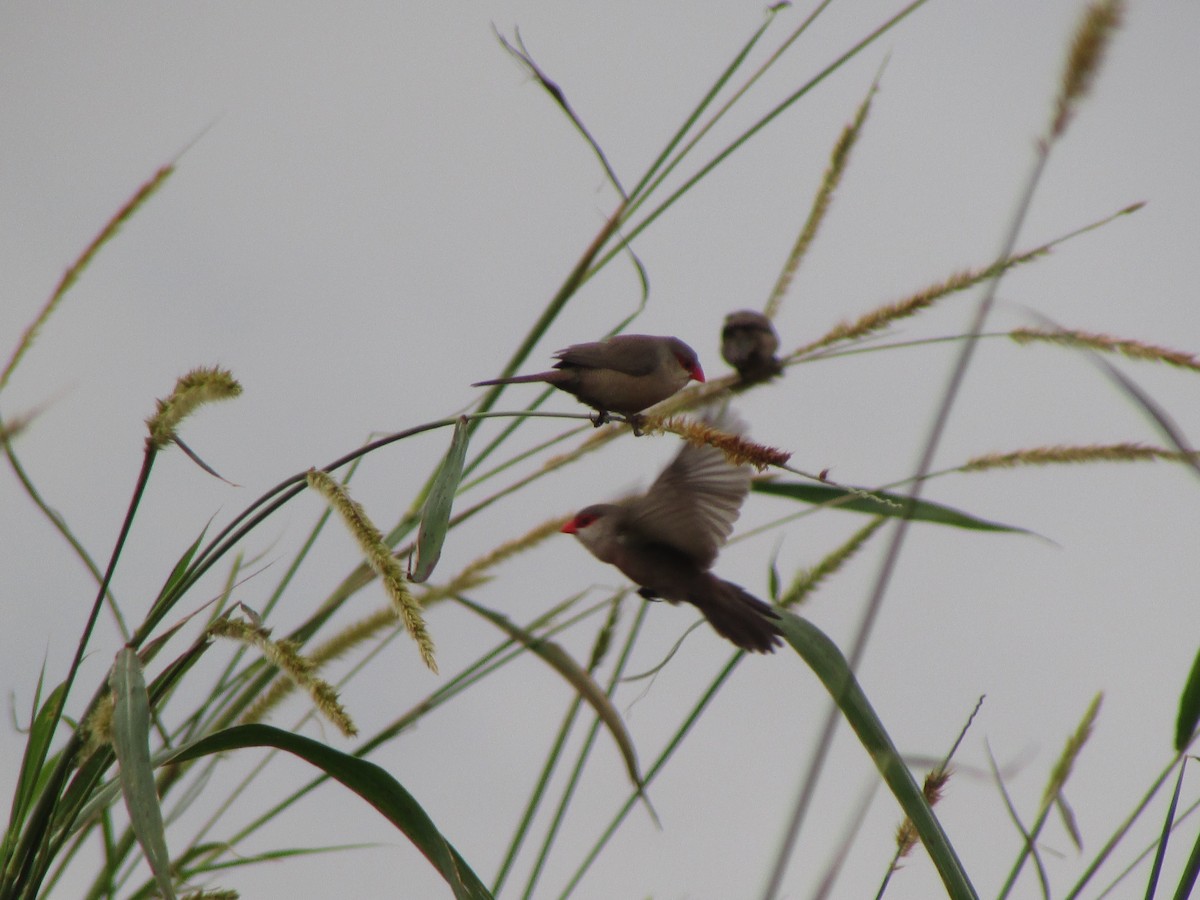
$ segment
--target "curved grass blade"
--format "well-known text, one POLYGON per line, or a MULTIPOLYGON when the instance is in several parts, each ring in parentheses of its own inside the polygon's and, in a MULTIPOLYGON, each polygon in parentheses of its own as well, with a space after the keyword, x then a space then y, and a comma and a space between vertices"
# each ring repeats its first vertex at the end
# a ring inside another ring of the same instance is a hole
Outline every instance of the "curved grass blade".
POLYGON ((434 866, 450 886, 457 900, 490 900, 492 895, 408 791, 380 766, 341 752, 311 739, 266 725, 257 724, 232 727, 205 737, 183 749, 168 760, 174 764, 216 753, 252 747, 271 747, 289 752, 310 763, 355 792, 373 806, 406 835, 434 866))
POLYGON ((950 507, 924 500, 917 501, 910 515, 905 514, 908 497, 883 491, 867 491, 830 485, 770 480, 761 480, 752 482, 752 490, 758 493, 784 497, 816 505, 828 505, 832 508, 874 515, 902 518, 967 529, 1026 534, 1035 534, 1027 529, 982 519, 950 507))
POLYGON ((463 474, 465 456, 470 436, 468 418, 461 415, 455 425, 450 447, 441 464, 430 488, 423 510, 416 543, 415 561, 408 578, 415 583, 423 583, 431 575, 439 559, 449 522, 454 497, 463 474))
POLYGON ((1200 719, 1200 652, 1198 652, 1181 696, 1175 736, 1175 750, 1181 753, 1188 747, 1196 733, 1197 724, 1200 719))
POLYGON ((458 600, 473 611, 492 622, 546 662, 567 680, 582 699, 591 705, 617 742, 629 775, 656 824, 659 820, 644 791, 644 781, 640 773, 635 747, 619 713, 606 692, 599 686, 586 670, 555 642, 537 637, 511 622, 507 617, 467 600, 460 596, 458 600))
POLYGON ((977 896, 951 844, 917 783, 901 758, 850 669, 843 654, 826 635, 806 620, 785 611, 780 611, 780 626, 785 638, 823 683, 877 767, 883 779, 916 829, 938 871, 951 898, 966 900, 977 896))
POLYGON ((140 662, 135 651, 127 645, 118 654, 109 680, 115 699, 112 724, 112 742, 119 765, 121 786, 133 830, 149 864, 160 892, 166 900, 175 900, 162 815, 156 790, 149 748, 150 711, 149 697, 140 662))

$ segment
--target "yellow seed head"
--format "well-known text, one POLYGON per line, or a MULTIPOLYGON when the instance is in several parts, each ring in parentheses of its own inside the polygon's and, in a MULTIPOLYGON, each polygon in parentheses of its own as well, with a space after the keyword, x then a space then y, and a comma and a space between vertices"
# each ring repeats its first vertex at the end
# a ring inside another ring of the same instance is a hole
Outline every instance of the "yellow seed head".
POLYGON ((201 405, 220 400, 233 398, 241 394, 242 388, 229 371, 219 367, 194 369, 178 380, 174 390, 168 398, 156 401, 156 413, 147 420, 150 444, 160 449, 172 441, 181 422, 201 405))

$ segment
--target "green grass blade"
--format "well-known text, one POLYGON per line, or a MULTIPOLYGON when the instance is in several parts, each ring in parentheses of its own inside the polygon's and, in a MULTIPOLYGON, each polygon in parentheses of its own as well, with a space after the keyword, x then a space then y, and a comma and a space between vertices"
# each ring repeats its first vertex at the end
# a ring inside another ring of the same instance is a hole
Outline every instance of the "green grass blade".
MULTIPOLYGON (((769 480, 752 482, 752 489, 758 493, 785 497, 807 503, 878 516, 905 518, 907 497, 883 491, 867 491, 830 485, 769 480)), ((1027 529, 985 520, 941 504, 920 500, 915 505, 909 519, 965 529, 1013 533, 1034 534, 1027 529)))
MULTIPOLYGON (((591 755, 601 727, 600 716, 595 716, 577 753, 575 764, 563 788, 551 821, 547 827, 537 858, 528 876, 523 898, 532 896, 556 842, 591 755)), ((611 697, 621 682, 641 632, 650 603, 643 599, 640 604, 634 620, 627 632, 622 649, 609 677, 607 693, 611 697)), ((615 625, 623 594, 615 596, 610 617, 603 630, 607 630, 615 625)), ((577 700, 573 707, 577 707, 581 701, 577 700)), ((598 662, 594 653, 592 662, 598 662)), ((641 796, 635 791, 634 798, 641 796)))
POLYGON ((355 792, 373 806, 406 835, 434 866, 450 886, 457 900, 488 900, 492 895, 408 791, 385 770, 373 763, 346 754, 306 737, 266 725, 245 725, 230 728, 201 739, 171 757, 167 762, 178 763, 221 752, 252 747, 271 747, 289 752, 313 765, 355 792))
MULTIPOLYGON (((747 654, 739 650, 732 655, 730 660, 712 681, 689 711, 647 771, 646 784, 650 783, 661 772, 726 682, 747 654)), ((576 887, 616 832, 639 797, 635 791, 623 804, 577 866, 563 890, 557 895, 560 900, 566 900, 573 895, 576 887)))
POLYGON ((207 532, 207 524, 196 539, 184 552, 176 563, 159 593, 158 602, 167 597, 177 597, 177 592, 188 574, 188 570, 207 532))
POLYGON ((39 675, 38 686, 34 701, 34 711, 18 777, 0 859, 0 870, 7 868, 8 860, 34 798, 38 796, 47 772, 45 763, 53 734, 56 711, 61 703, 64 685, 60 685, 51 692, 45 701, 38 706, 43 676, 39 675))
POLYGON ((1146 897, 1150 899, 1154 896, 1161 873, 1170 838, 1177 821, 1176 816, 1186 765, 1186 755, 1180 759, 1179 771, 1176 782, 1159 837, 1148 881, 1146 897))
POLYGON ((668 160, 675 149, 696 124, 704 113, 748 58, 752 50, 771 25, 780 6, 767 8, 767 16, 721 73, 645 173, 630 195, 640 204, 687 154, 694 142, 667 165, 668 160))
MULTIPOLYGON (((759 132, 838 69, 895 26, 927 1, 914 0, 897 13, 859 41, 805 83, 782 100, 689 177, 663 201, 624 234, 624 241, 631 242, 680 198, 759 132)), ((619 250, 620 246, 610 250, 597 261, 593 270, 587 273, 587 278, 608 263, 619 250)))
POLYGON ((175 898, 162 814, 157 795, 149 747, 150 711, 149 696, 140 663, 134 650, 126 646, 118 654, 109 680, 115 697, 112 731, 113 746, 119 763, 122 791, 133 829, 144 852, 162 896, 170 900, 175 898))
MULTIPOLYGON (((1187 900, 1191 897, 1198 878, 1200 874, 1200 837, 1198 837, 1190 855, 1174 895, 1175 900, 1187 900)), ((1150 890, 1154 889, 1152 884, 1150 890)), ((1152 895, 1148 893, 1148 897, 1152 895)))
POLYGON ((429 491, 424 507, 416 541, 415 562, 409 576, 411 582, 422 583, 431 575, 439 559, 447 530, 454 498, 463 474, 465 456, 470 436, 468 420, 465 416, 459 418, 455 426, 450 447, 437 472, 429 491))
MULTIPOLYGON (((548 788, 549 784, 563 754, 568 739, 583 705, 583 699, 577 694, 570 702, 543 764, 538 778, 515 829, 504 858, 492 884, 493 893, 499 893, 519 853, 548 788)), ((597 633, 588 670, 589 675, 594 675, 607 650, 619 613, 623 591, 614 596, 607 620, 597 633)))
MULTIPOLYGON (((251 854, 221 863, 190 868, 181 862, 177 864, 183 881, 190 881, 196 876, 211 876, 213 872, 242 868, 269 862, 277 862, 293 858, 304 857, 341 852, 348 850, 369 848, 376 845, 359 843, 307 848, 301 847, 272 850, 251 854)), ((127 900, 157 900, 153 882, 147 882, 125 899, 127 900)), ((188 900, 203 900, 210 894, 200 895, 190 894, 188 900)), ((216 849, 218 845, 207 845, 196 850, 201 853, 211 849, 216 849)), ((220 889, 209 886, 207 890, 212 891, 220 889)))
POLYGON ((1181 696, 1175 736, 1175 750, 1182 753, 1191 742, 1195 734, 1198 720, 1200 720, 1200 652, 1198 652, 1181 696))
MULTIPOLYGON (((1116 846, 1127 837, 1138 820, 1149 808, 1152 802, 1180 761, 1180 755, 1176 754, 1154 779, 1150 786, 1133 809, 1117 827, 1115 831, 1096 853, 1071 889, 1063 895, 1062 900, 1077 900, 1105 862, 1110 859, 1116 846)), ((1144 851, 1140 859, 1134 861, 1103 890, 1090 896, 1103 897, 1111 895, 1117 884, 1129 875, 1138 863, 1148 855, 1150 851, 1144 851)), ((1195 805, 1184 813, 1189 815, 1195 805)))
POLYGON ((470 609, 498 626, 510 637, 518 641, 557 671, 596 712, 614 738, 622 755, 629 775, 653 817, 654 813, 644 792, 644 781, 640 773, 636 752, 632 739, 618 711, 607 694, 581 665, 555 642, 535 636, 511 622, 507 617, 459 597, 459 601, 470 609))
POLYGON ((827 688, 848 723, 857 735, 905 813, 912 821, 940 875, 950 897, 964 900, 977 896, 952 846, 914 778, 905 765, 850 669, 844 656, 827 636, 808 621, 787 612, 781 612, 780 626, 786 639, 827 688))

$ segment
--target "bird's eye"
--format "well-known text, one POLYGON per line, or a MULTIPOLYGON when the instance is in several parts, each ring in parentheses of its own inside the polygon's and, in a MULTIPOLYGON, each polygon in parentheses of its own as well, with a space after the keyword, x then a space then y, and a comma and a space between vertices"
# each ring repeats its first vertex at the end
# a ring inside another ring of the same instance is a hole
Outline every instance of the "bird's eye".
POLYGON ((688 372, 692 379, 702 383, 705 382, 705 377, 698 358, 684 354, 677 354, 676 358, 679 364, 684 370, 688 372))
POLYGON ((576 517, 574 524, 577 529, 585 528, 595 522, 598 517, 594 514, 583 514, 576 517))

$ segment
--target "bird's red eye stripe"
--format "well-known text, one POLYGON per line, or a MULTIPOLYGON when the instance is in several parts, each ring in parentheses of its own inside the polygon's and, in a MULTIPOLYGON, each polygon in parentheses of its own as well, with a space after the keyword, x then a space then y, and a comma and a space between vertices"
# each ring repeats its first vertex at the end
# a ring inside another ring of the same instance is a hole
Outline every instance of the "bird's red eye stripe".
POLYGON ((676 357, 679 363, 689 374, 692 379, 702 383, 705 382, 705 377, 699 361, 695 359, 690 359, 681 355, 676 357))
POLYGON ((561 532, 571 534, 575 534, 579 530, 585 528, 591 524, 596 520, 597 516, 590 514, 585 515, 579 515, 572 519, 562 526, 561 532))

